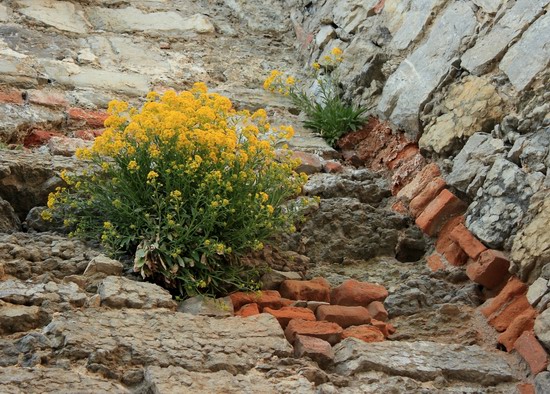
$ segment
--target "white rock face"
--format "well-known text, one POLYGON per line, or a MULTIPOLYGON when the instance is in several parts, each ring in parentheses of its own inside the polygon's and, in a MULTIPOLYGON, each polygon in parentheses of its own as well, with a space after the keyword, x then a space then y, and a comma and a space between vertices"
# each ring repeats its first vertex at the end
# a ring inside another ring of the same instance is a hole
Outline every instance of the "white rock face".
POLYGON ((420 109, 441 80, 449 71, 452 63, 459 54, 459 50, 463 40, 474 32, 476 21, 473 11, 467 3, 458 2, 447 8, 444 12, 435 22, 426 41, 401 63, 397 69, 389 78, 384 88, 378 107, 379 112, 401 128, 407 131, 414 138, 419 130, 418 116, 420 109))
POLYGON ((82 10, 78 9, 73 3, 63 1, 41 0, 21 0, 16 3, 23 7, 18 11, 22 14, 44 24, 52 26, 60 30, 75 33, 83 34, 87 33, 89 29, 89 25, 84 16, 82 10))
POLYGON ((548 67, 550 60, 550 46, 547 40, 540 38, 545 37, 550 37, 550 14, 546 14, 538 19, 523 35, 519 41, 511 47, 499 65, 500 69, 505 72, 514 86, 518 91, 522 91, 529 85, 536 75, 548 67))
POLYGON ((462 58, 462 64, 464 68, 477 75, 487 72, 490 67, 491 62, 501 55, 512 40, 520 35, 525 28, 529 25, 549 2, 549 0, 518 0, 515 4, 497 23, 488 34, 484 36, 477 42, 475 46, 466 52, 462 58))

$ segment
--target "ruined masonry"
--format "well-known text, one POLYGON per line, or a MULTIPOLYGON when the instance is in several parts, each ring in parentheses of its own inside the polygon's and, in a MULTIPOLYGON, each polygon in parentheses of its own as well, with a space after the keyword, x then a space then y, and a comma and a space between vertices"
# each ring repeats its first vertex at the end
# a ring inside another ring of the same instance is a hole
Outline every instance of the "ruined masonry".
POLYGON ((0 11, 0 393, 425 393, 429 392, 550 393, 550 153, 550 0, 345 0, 341 1, 147 0, 3 0, 0 11), (61 223, 45 223, 40 217, 49 193, 62 184, 61 170, 84 171, 84 166, 73 155, 77 148, 90 145, 102 133, 108 102, 115 97, 139 105, 148 91, 184 90, 199 80, 230 98, 237 108, 266 108, 273 124, 292 124, 297 132, 290 145, 302 162, 300 169, 310 175, 303 194, 321 199, 295 234, 281 236, 275 244, 248 258, 273 268, 262 277, 262 292, 237 293, 215 300, 197 296, 178 303, 161 287, 140 281, 124 263, 108 258, 101 250, 63 235, 61 223), (345 54, 338 70, 346 98, 368 109, 370 118, 363 128, 340 138, 335 149, 299 125, 302 118, 287 100, 264 92, 261 82, 275 68, 307 81, 309 66, 338 46, 345 54))

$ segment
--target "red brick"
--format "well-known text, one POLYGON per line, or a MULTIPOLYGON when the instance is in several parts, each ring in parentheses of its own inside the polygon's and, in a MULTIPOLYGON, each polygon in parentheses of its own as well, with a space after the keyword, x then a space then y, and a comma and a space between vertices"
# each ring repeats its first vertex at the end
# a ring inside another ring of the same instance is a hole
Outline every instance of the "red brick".
POLYGON ((251 303, 257 303, 261 312, 265 307, 269 307, 273 309, 279 309, 292 303, 292 301, 283 299, 278 291, 272 290, 264 290, 266 291, 254 292, 237 292, 230 295, 235 310, 239 310, 243 305, 251 303))
POLYGON ((454 242, 458 243, 461 247, 471 259, 476 260, 481 253, 488 249, 487 247, 480 242, 463 224, 459 224, 454 227, 449 236, 454 242))
POLYGON ((515 298, 519 295, 524 295, 527 291, 528 286, 516 277, 512 276, 508 281, 499 294, 483 306, 480 309, 481 313, 487 318, 502 309, 506 306, 515 298))
POLYGON ((368 306, 367 309, 372 319, 374 319, 385 322, 388 318, 388 313, 385 308, 382 302, 378 301, 373 301, 375 302, 371 302, 368 306))
POLYGON ((301 335, 310 336, 322 339, 333 345, 341 341, 343 330, 338 324, 330 322, 320 321, 310 321, 298 319, 292 319, 289 323, 285 330, 285 335, 288 341, 293 344, 297 335, 301 335))
POLYGON ((464 216, 460 215, 452 218, 446 222, 443 226, 440 231, 435 245, 436 251, 442 254, 453 241, 450 238, 450 234, 453 229, 459 224, 464 223, 464 216))
POLYGON ((530 305, 526 297, 522 295, 517 297, 507 306, 503 310, 491 315, 488 321, 497 331, 501 332, 507 329, 515 318, 524 311, 530 308, 530 305))
POLYGON ((24 101, 22 92, 18 90, 13 89, 11 90, 0 90, 0 103, 5 103, 16 104, 20 105, 24 104, 24 101))
POLYGON ((70 120, 81 121, 93 128, 104 128, 104 123, 108 116, 107 112, 99 111, 92 111, 86 110, 79 108, 70 108, 68 112, 70 120))
POLYGON ((23 145, 26 147, 31 147, 40 146, 48 143, 51 138, 56 136, 63 137, 63 135, 59 133, 40 129, 34 129, 31 133, 24 138, 23 145))
POLYGON ((466 204, 452 193, 445 188, 433 201, 428 204, 423 212, 416 220, 417 226, 424 232, 430 236, 435 236, 446 222, 452 217, 461 215, 466 210, 467 206, 466 204))
POLYGON ((266 306, 263 310, 264 313, 268 313, 274 316, 278 321, 283 329, 285 329, 289 322, 293 319, 298 319, 314 321, 316 320, 314 313, 310 309, 306 308, 287 306, 277 310, 267 307, 266 306))
POLYGON ((302 357, 306 356, 317 362, 321 367, 325 367, 331 363, 334 357, 334 353, 332 349, 331 344, 326 341, 316 337, 301 335, 296 335, 294 346, 294 355, 297 357, 302 357))
POLYGON ((327 161, 323 166, 323 168, 324 172, 329 173, 339 173, 343 171, 343 166, 341 163, 334 161, 327 161))
POLYGON ((357 306, 326 305, 324 305, 317 307, 316 314, 317 320, 333 322, 344 328, 355 325, 360 325, 369 323, 371 320, 371 316, 365 307, 357 306))
POLYGON ((283 297, 295 300, 319 301, 330 302, 330 285, 320 280, 303 281, 295 280, 286 280, 281 283, 279 290, 283 297))
POLYGON ((495 288, 510 277, 508 270, 510 265, 509 261, 502 252, 494 250, 486 250, 479 255, 476 261, 472 261, 467 267, 466 272, 469 278, 473 281, 491 289, 495 288))
POLYGON ((366 342, 379 342, 384 341, 385 338, 383 333, 376 327, 369 325, 363 325, 359 326, 353 326, 346 329, 343 333, 343 339, 351 337, 359 339, 366 342))
POLYGON ((41 90, 29 90, 28 92, 29 102, 39 105, 51 107, 61 107, 65 108, 69 106, 69 103, 65 96, 62 92, 47 91, 41 90))
POLYGON ((362 306, 367 307, 372 301, 384 301, 388 295, 388 291, 381 285, 364 282, 360 282, 356 280, 351 279, 344 282, 336 288, 332 290, 330 299, 332 304, 348 306, 362 306))
POLYGON ((468 256, 457 243, 451 242, 444 251, 443 254, 446 259, 451 265, 456 266, 463 266, 468 260, 468 256))
POLYGON ((446 267, 439 254, 433 253, 435 254, 430 255, 426 260, 427 261, 427 265, 433 273, 439 270, 444 270, 446 267))
POLYGON ((397 193, 397 197, 407 202, 411 201, 415 197, 425 188, 427 184, 435 178, 441 175, 439 167, 434 163, 430 163, 423 168, 413 179, 410 183, 405 186, 397 193))
POLYGON ((536 310, 531 307, 521 313, 515 318, 504 332, 498 336, 498 342, 504 345, 509 353, 512 350, 515 342, 524 331, 533 330, 534 324, 537 314, 536 310))
POLYGON ((254 303, 249 303, 251 304, 246 304, 241 307, 235 314, 237 316, 246 317, 260 314, 258 304, 254 303))
POLYGON ((405 149, 398 153, 397 160, 390 161, 394 165, 393 170, 393 174, 391 178, 391 191, 392 195, 397 195, 402 188, 413 180, 426 164, 425 158, 419 153, 415 143, 414 149, 417 151, 414 155, 410 155, 411 152, 410 147, 406 147, 405 149), (400 155, 404 153, 404 157, 400 155))
POLYGON ((521 383, 517 385, 517 387, 519 394, 536 394, 535 389, 533 385, 528 383, 521 383))
POLYGON ((413 217, 418 217, 432 200, 437 197, 442 190, 446 187, 446 182, 442 178, 438 177, 428 183, 424 189, 415 197, 410 201, 409 209, 413 217))
POLYGON ((529 365, 534 376, 547 368, 549 361, 547 352, 539 342, 532 331, 526 331, 516 340, 514 347, 529 365))
POLYGON ((403 202, 401 201, 396 201, 391 207, 391 209, 395 212, 405 215, 409 216, 409 212, 407 208, 403 202))
POLYGON ((385 338, 387 338, 391 335, 395 333, 396 331, 395 327, 392 324, 383 322, 375 319, 371 319, 371 325, 377 328, 381 331, 385 338))

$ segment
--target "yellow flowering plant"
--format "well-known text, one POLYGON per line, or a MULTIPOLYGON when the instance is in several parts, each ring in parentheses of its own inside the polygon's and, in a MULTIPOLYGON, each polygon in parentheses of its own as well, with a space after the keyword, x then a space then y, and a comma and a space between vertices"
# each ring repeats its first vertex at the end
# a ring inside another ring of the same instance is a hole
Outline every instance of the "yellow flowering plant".
POLYGON ((364 115, 365 109, 346 102, 342 97, 342 90, 340 86, 337 70, 338 65, 343 61, 343 51, 338 48, 333 48, 330 55, 325 56, 322 60, 323 64, 317 63, 312 63, 312 77, 316 82, 319 91, 317 96, 308 94, 303 87, 298 87, 295 78, 291 76, 287 76, 279 70, 273 70, 263 84, 264 89, 277 94, 288 96, 294 105, 306 114, 304 126, 317 132, 333 147, 341 136, 350 131, 354 131, 365 123, 366 119, 364 115))
POLYGON ((81 175, 62 174, 67 186, 50 195, 44 218, 64 217, 75 235, 86 239, 99 240, 113 255, 122 254, 134 256, 134 270, 181 296, 199 294, 220 294, 235 289, 254 289, 253 271, 240 265, 239 256, 259 248, 275 234, 289 230, 299 215, 301 200, 292 198, 300 193, 307 177, 294 171, 299 163, 292 159, 289 151, 274 149, 276 141, 291 137, 293 130, 289 127, 273 128, 268 124, 266 111, 236 111, 227 97, 208 92, 204 84, 198 83, 191 90, 178 93, 169 91, 161 95, 150 93, 142 109, 130 108, 126 102, 114 101, 110 103, 106 129, 91 148, 76 152, 79 158, 90 161, 93 170, 81 175))

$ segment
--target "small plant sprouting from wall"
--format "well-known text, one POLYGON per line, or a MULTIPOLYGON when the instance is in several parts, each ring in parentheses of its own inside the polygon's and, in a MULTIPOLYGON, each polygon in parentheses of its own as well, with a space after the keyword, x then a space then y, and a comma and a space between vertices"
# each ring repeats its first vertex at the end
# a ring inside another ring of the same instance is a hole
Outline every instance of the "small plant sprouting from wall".
POLYGON ((329 56, 324 57, 324 66, 317 63, 312 64, 313 77, 318 87, 318 97, 306 93, 304 87, 298 87, 295 78, 291 76, 285 76, 283 72, 276 70, 272 71, 270 75, 264 82, 264 89, 279 94, 288 96, 294 105, 306 114, 306 119, 303 124, 306 128, 316 131, 326 140, 329 145, 334 146, 337 140, 347 132, 354 131, 365 123, 366 119, 364 115, 365 109, 358 107, 343 100, 337 70, 338 65, 343 59, 343 52, 338 48, 334 48, 329 56))

